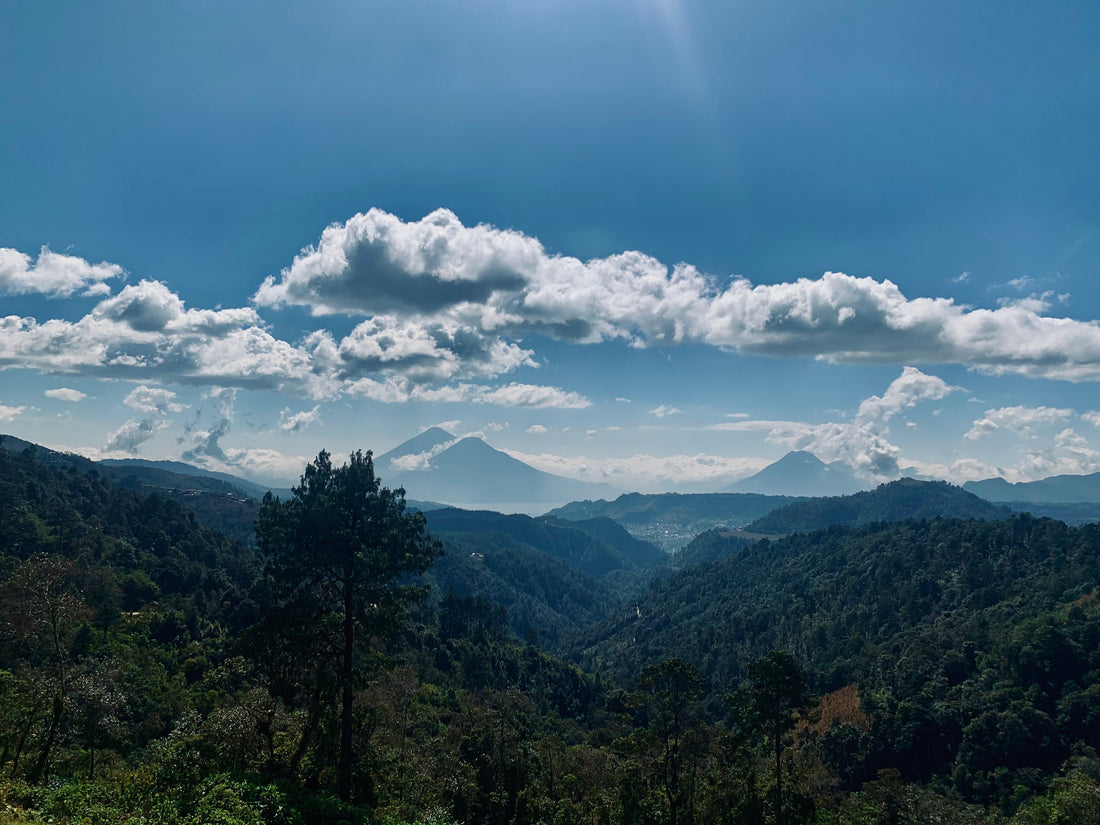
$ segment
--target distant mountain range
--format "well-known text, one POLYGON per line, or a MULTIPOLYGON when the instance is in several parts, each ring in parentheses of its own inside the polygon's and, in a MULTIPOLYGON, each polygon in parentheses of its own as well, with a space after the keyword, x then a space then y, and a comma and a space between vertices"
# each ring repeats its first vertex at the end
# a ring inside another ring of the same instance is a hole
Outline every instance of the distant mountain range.
POLYGON ((212 493, 247 498, 260 498, 267 492, 268 488, 250 481, 227 474, 214 472, 176 461, 151 461, 143 459, 108 459, 95 461, 76 454, 59 452, 9 435, 0 435, 0 446, 12 452, 21 452, 26 449, 33 449, 39 461, 51 465, 68 465, 87 470, 93 469, 110 478, 124 488, 135 489, 212 493))
POLYGON ((824 463, 810 452, 795 450, 751 476, 726 487, 722 492, 735 493, 754 493, 768 495, 801 496, 836 496, 857 492, 865 487, 843 462, 824 463))
POLYGON ((544 504, 548 506, 573 500, 617 495, 619 491, 609 485, 575 480, 538 470, 496 449, 477 437, 458 438, 441 428, 433 427, 376 458, 375 463, 376 472, 387 487, 403 486, 410 497, 454 504, 544 504))
POLYGON ((1100 502, 1100 472, 1086 475, 1059 475, 1032 482, 1011 483, 1002 478, 996 478, 967 482, 963 485, 963 489, 988 500, 999 502, 1033 502, 1056 503, 1100 502))
POLYGON ((285 498, 290 494, 290 490, 272 488, 229 474, 206 470, 178 461, 157 461, 135 458, 125 459, 103 459, 95 463, 102 467, 115 468, 133 468, 137 470, 148 470, 151 477, 159 471, 189 478, 206 478, 218 480, 238 489, 253 498, 261 498, 270 490, 276 495, 285 498))

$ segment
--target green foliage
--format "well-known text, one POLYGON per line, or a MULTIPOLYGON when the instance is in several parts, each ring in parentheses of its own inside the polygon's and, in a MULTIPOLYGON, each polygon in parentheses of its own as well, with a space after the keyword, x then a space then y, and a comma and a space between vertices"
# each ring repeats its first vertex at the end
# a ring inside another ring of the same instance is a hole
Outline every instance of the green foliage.
POLYGON ((445 553, 425 577, 435 593, 486 598, 506 611, 506 622, 520 638, 534 637, 545 647, 553 649, 575 635, 584 627, 605 617, 619 603, 609 587, 566 563, 501 533, 450 533, 443 536, 445 553))

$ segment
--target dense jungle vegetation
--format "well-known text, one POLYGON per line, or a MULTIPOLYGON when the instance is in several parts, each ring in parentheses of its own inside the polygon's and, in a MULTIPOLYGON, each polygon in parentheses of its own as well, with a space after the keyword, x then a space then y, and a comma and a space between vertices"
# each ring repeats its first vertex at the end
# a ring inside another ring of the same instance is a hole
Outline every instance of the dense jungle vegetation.
POLYGON ((704 825, 711 823, 1098 823, 1100 812, 1100 529, 1019 515, 995 521, 941 518, 837 527, 759 542, 722 529, 704 534, 671 565, 601 521, 587 525, 447 513, 426 520, 375 479, 368 453, 336 468, 320 455, 292 498, 259 505, 255 541, 226 538, 169 497, 123 488, 88 466, 39 461, 34 450, 0 451, 0 822, 209 824, 414 823, 704 825))

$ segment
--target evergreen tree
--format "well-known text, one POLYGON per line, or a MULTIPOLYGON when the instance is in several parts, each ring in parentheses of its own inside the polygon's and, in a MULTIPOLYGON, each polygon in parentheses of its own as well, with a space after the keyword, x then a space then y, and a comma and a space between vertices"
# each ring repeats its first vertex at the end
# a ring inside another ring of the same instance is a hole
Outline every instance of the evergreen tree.
POLYGON ((784 806, 782 779, 782 754, 784 747, 784 739, 794 728, 799 716, 812 707, 814 701, 809 691, 803 672, 789 651, 774 651, 750 665, 747 682, 730 699, 744 731, 771 739, 774 757, 775 803, 775 823, 779 825, 786 821, 784 806))
POLYGON ((339 728, 338 793, 344 801, 351 798, 353 753, 353 694, 358 672, 357 653, 364 639, 392 627, 404 614, 404 607, 421 593, 421 589, 404 581, 406 575, 425 571, 440 550, 427 536, 423 514, 405 512, 404 490, 383 488, 375 475, 371 453, 354 452, 348 463, 334 470, 328 452, 322 451, 308 467, 287 502, 266 495, 256 522, 257 542, 267 558, 266 577, 274 598, 268 615, 293 634, 304 627, 327 635, 327 650, 319 651, 327 663, 340 699, 339 728))

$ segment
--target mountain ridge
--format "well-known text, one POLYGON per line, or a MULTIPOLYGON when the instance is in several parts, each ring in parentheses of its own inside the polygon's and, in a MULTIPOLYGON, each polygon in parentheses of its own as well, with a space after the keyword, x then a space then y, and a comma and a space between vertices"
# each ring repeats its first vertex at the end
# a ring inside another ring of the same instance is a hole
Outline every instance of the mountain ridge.
POLYGON ((377 457, 376 470, 389 486, 400 485, 416 498, 461 505, 472 504, 478 505, 523 503, 553 505, 576 499, 617 494, 621 492, 610 485, 577 480, 539 470, 493 447, 481 438, 473 436, 456 438, 442 428, 431 428, 377 457), (407 456, 425 455, 424 468, 403 467, 395 463, 407 456), (447 435, 453 441, 445 447, 447 435))
POLYGON ((1034 481, 1013 483, 999 477, 967 482, 962 485, 964 490, 991 501, 1053 503, 1066 504, 1088 502, 1100 502, 1100 472, 1082 475, 1061 474, 1034 481))

